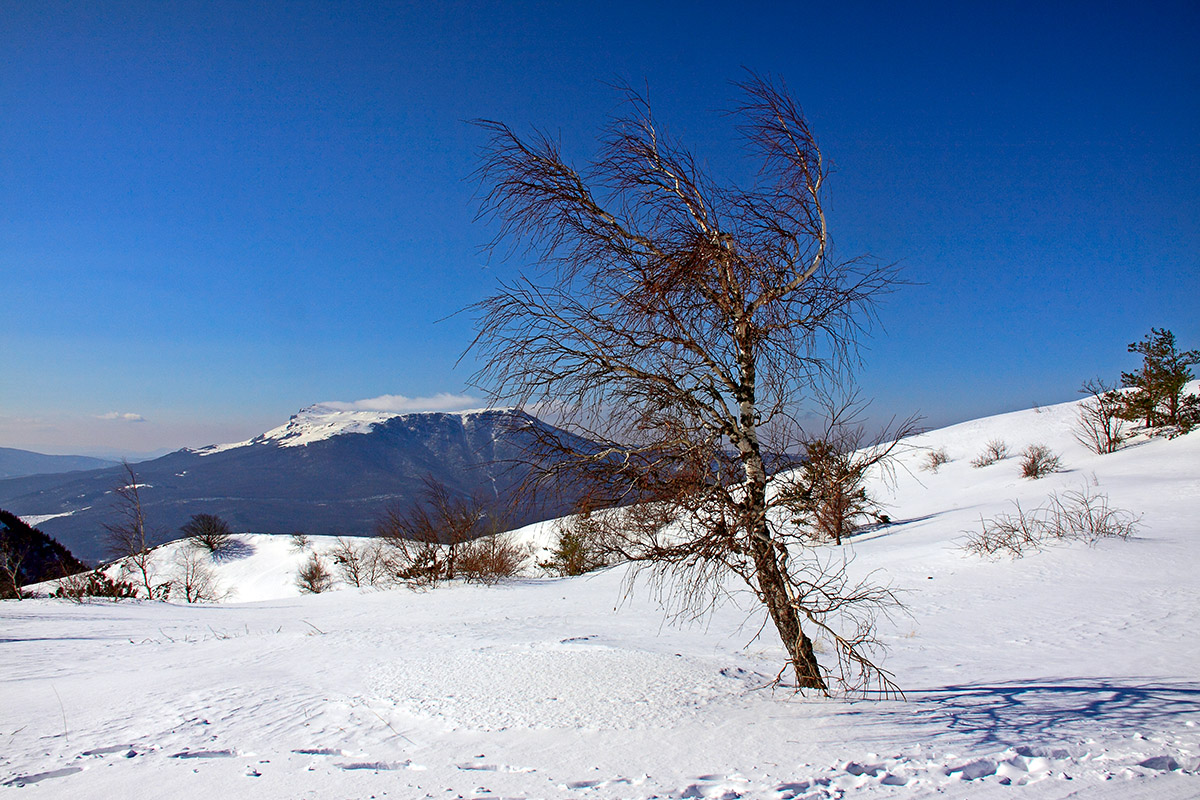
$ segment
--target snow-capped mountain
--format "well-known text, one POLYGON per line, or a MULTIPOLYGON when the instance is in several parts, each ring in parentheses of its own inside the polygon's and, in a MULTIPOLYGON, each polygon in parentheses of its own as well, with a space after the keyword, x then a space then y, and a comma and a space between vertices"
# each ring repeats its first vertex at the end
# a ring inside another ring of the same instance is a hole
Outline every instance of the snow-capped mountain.
MULTIPOLYGON (((349 411, 318 405, 303 409, 288 422, 249 441, 183 450, 135 465, 148 522, 161 541, 178 536, 178 528, 197 512, 219 514, 238 531, 360 535, 370 533, 385 508, 410 505, 420 494, 427 477, 443 483, 455 493, 481 493, 501 499, 526 475, 516 462, 524 454, 533 427, 545 424, 527 414, 512 409, 397 414, 371 411, 349 411)), ((123 482, 124 472, 118 467, 65 475, 37 476, 0 481, 0 506, 34 522, 81 558, 94 561, 104 557, 103 523, 114 520, 112 489, 123 482)), ((530 522, 539 515, 527 508, 519 521, 530 522)))

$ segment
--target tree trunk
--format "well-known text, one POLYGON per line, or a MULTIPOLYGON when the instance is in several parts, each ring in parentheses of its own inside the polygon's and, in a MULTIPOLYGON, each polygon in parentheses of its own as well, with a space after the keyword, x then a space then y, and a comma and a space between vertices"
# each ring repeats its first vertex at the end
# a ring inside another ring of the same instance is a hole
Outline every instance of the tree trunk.
POLYGON ((787 591, 785 578, 772 544, 768 541, 756 536, 751 539, 751 548, 755 563, 759 593, 787 650, 794 669, 798 686, 827 692, 827 688, 821 674, 810 640, 803 632, 796 609, 792 605, 787 591))

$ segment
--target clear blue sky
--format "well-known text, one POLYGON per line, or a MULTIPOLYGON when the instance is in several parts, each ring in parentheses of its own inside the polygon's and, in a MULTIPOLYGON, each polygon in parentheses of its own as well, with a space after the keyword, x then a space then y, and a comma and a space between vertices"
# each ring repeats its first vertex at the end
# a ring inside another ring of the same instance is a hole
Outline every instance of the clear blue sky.
POLYGON ((829 222, 840 252, 901 262, 913 282, 882 307, 883 330, 870 343, 861 381, 878 414, 923 412, 934 424, 1072 398, 1081 380, 1133 366, 1124 347, 1156 326, 1172 328, 1185 347, 1200 347, 1200 5, 1194 2, 1002 4, 525 2, 287 3, 9 2, 0 10, 0 445, 54 452, 139 452, 247 438, 317 401, 466 393, 471 364, 453 365, 472 336, 468 317, 437 321, 485 295, 520 262, 486 264, 470 179, 482 136, 464 121, 482 117, 550 129, 580 161, 592 153, 596 132, 617 101, 606 83, 617 77, 648 86, 657 116, 715 170, 735 170, 738 150, 722 112, 737 100, 730 83, 746 67, 781 78, 804 107, 825 153, 836 165, 829 222))

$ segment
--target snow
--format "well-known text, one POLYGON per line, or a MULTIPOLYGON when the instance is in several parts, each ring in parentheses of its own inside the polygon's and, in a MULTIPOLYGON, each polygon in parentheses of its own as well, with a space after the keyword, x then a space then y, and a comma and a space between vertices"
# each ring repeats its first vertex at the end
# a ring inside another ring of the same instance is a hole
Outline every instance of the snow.
POLYGON ((397 417, 424 414, 450 414, 467 417, 484 413, 488 409, 472 409, 449 412, 404 412, 349 410, 322 404, 315 404, 302 409, 285 423, 252 439, 234 443, 210 445, 195 451, 200 455, 206 456, 256 444, 272 443, 282 447, 299 447, 341 435, 370 433, 375 426, 397 417))
MULTIPOLYGON (((645 583, 628 584, 627 566, 567 580, 533 576, 494 588, 451 583, 428 591, 351 589, 301 596, 294 572, 306 557, 287 537, 242 534, 240 549, 212 565, 231 602, 204 605, 140 602, 7 601, 0 606, 0 791, 72 798, 252 796, 258 798, 839 798, 1191 798, 1200 795, 1200 524, 1200 435, 1136 441, 1114 455, 1093 455, 1072 438, 1072 403, 964 423, 916 437, 890 484, 878 478, 873 487, 895 524, 866 531, 844 549, 856 575, 881 570, 902 595, 908 612, 883 623, 891 669, 907 700, 814 699, 769 686, 781 665, 782 649, 742 590, 702 620, 671 625, 645 583), (1017 560, 969 557, 959 545, 979 521, 1084 485, 1143 517, 1134 538, 1050 547, 1017 560), (1063 455, 1064 470, 1036 481, 1020 477, 1017 452, 1038 442, 1063 455), (1012 456, 986 468, 968 463, 995 437, 1006 440, 1012 456), (951 459, 935 473, 920 468, 930 448, 945 448, 951 459)), ((528 542, 546 545, 554 526, 545 523, 516 532, 528 542)), ((311 536, 311 549, 326 552, 336 540, 311 536)))
POLYGON ((38 515, 28 515, 21 517, 22 521, 31 527, 36 527, 50 520, 57 518, 70 516, 79 511, 86 510, 91 507, 83 508, 61 513, 38 515))

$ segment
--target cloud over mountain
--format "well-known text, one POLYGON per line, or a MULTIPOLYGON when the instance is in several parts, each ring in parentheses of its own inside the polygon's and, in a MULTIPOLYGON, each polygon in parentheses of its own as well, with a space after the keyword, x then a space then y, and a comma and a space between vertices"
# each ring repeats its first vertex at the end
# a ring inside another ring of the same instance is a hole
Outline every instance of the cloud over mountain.
POLYGON ((401 395, 386 394, 377 397, 349 402, 335 401, 321 402, 319 406, 338 411, 370 411, 404 413, 427 412, 451 412, 486 407, 486 401, 467 395, 457 395, 443 392, 430 397, 416 397, 412 398, 401 395))

